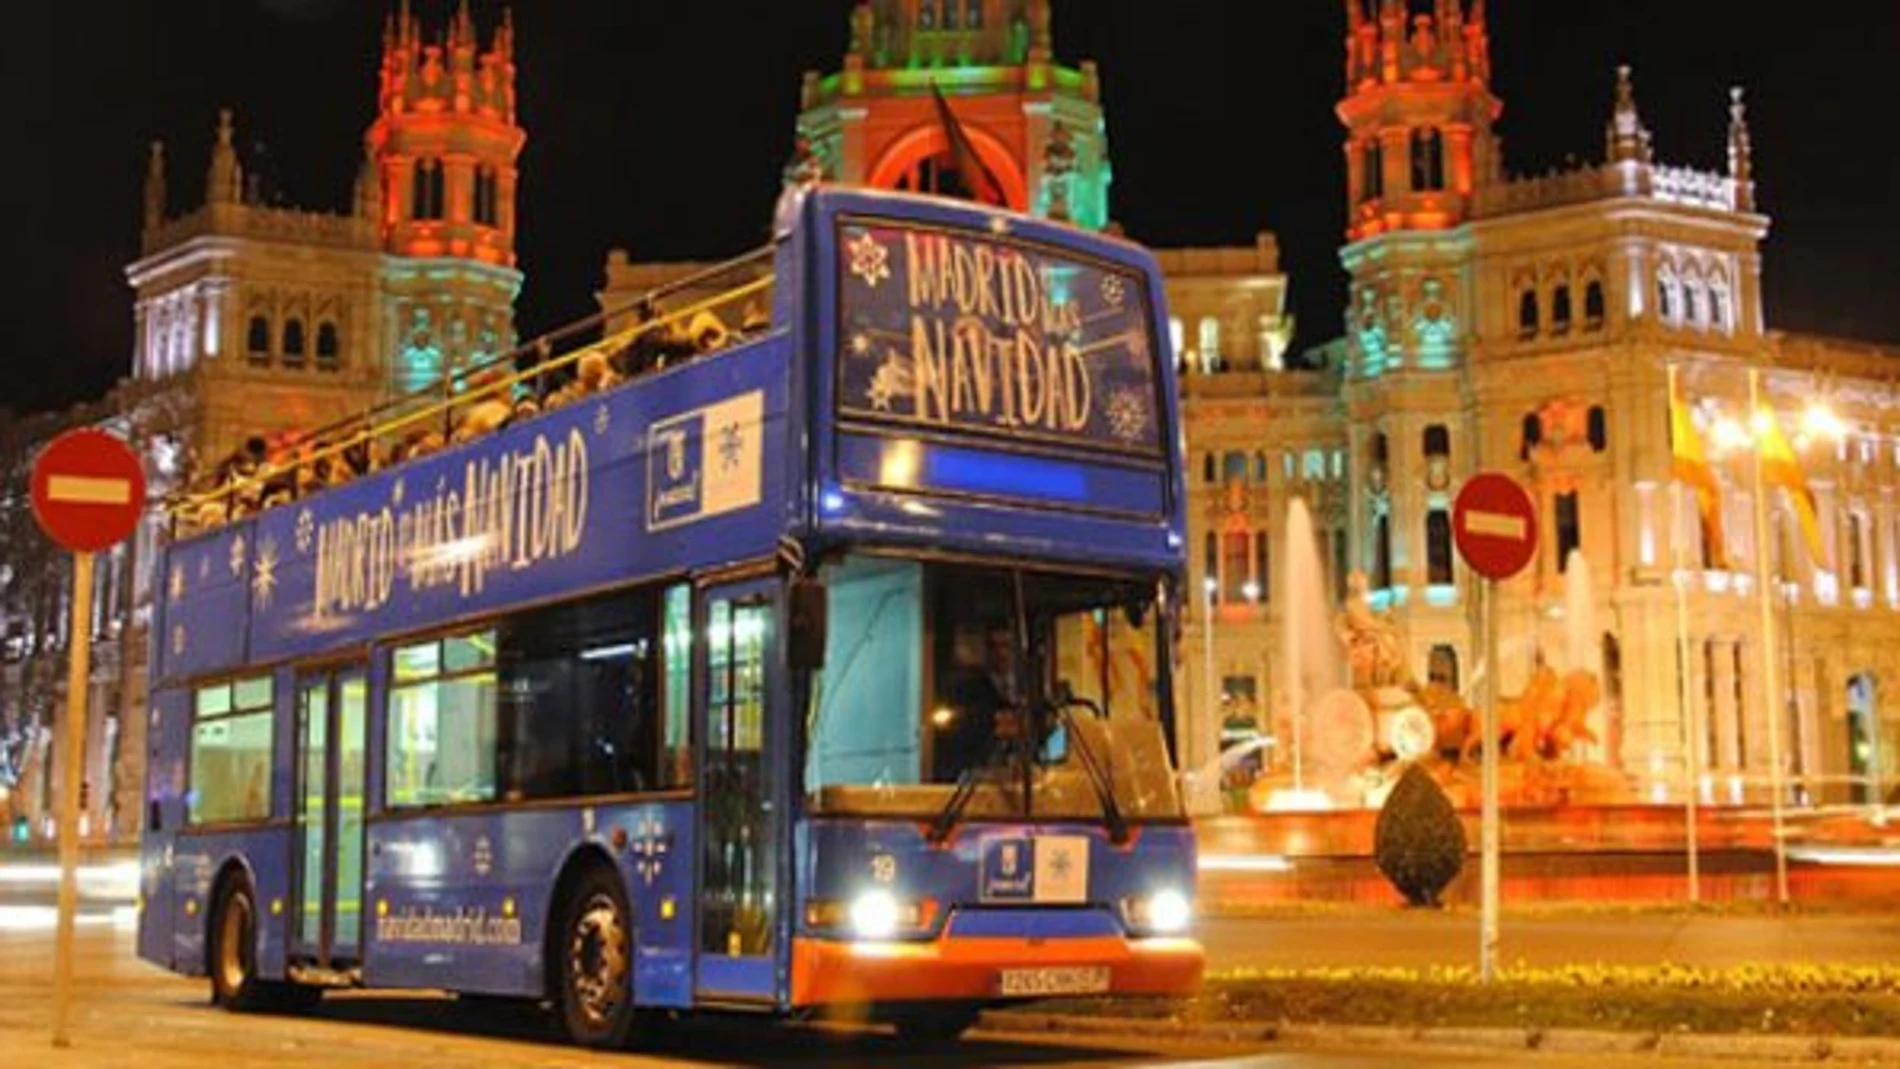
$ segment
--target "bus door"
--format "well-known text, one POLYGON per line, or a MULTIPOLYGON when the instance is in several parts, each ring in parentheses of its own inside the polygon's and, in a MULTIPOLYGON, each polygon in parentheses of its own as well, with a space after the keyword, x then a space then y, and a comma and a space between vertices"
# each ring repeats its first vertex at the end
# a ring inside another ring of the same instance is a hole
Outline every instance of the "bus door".
POLYGON ((299 677, 297 695, 297 889, 293 957, 327 970, 361 962, 364 822, 368 686, 365 668, 359 663, 304 674, 299 677))
POLYGON ((697 732, 700 810, 700 885, 695 994, 706 1001, 777 1001, 778 962, 787 954, 779 917, 785 897, 779 885, 785 823, 780 798, 785 739, 784 716, 768 716, 768 696, 778 691, 776 647, 776 581, 757 581, 710 588, 701 593, 699 621, 706 642, 698 643, 697 732))

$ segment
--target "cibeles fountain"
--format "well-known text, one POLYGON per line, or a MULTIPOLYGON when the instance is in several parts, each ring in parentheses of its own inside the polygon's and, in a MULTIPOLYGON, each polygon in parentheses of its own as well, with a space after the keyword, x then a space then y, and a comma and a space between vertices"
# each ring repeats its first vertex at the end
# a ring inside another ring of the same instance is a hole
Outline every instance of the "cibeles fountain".
MULTIPOLYGON (((1335 610, 1326 599, 1326 578, 1304 502, 1296 498, 1289 505, 1285 541, 1287 588, 1281 616, 1280 684, 1274 688, 1276 758, 1247 791, 1248 807, 1260 813, 1377 808, 1405 769, 1416 762, 1427 768, 1457 806, 1477 805, 1482 681, 1491 666, 1479 664, 1467 682, 1468 696, 1436 682, 1421 682, 1411 671, 1403 637, 1391 619, 1374 609, 1364 573, 1349 574, 1345 602, 1335 610)), ((1552 610, 1562 641, 1543 641, 1544 621, 1526 620, 1500 657, 1524 657, 1531 666, 1524 687, 1499 700, 1500 792, 1505 805, 1625 802, 1629 791, 1621 776, 1602 765, 1601 657, 1588 564, 1575 550, 1566 563, 1564 597, 1552 610)))

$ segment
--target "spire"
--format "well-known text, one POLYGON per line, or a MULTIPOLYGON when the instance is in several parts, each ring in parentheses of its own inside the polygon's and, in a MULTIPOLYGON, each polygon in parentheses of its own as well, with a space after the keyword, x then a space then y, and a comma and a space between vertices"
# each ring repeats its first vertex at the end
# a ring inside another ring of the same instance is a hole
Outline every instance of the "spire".
POLYGON ((150 154, 144 189, 144 225, 147 230, 154 229, 163 223, 166 204, 166 183, 163 141, 154 140, 150 146, 150 154))
POLYGON ((216 144, 213 148, 208 171, 206 199, 208 203, 238 203, 241 199, 242 184, 241 169, 233 142, 234 133, 233 114, 230 108, 220 110, 216 144))
POLYGON ((1652 159, 1650 132, 1643 124, 1636 104, 1629 65, 1618 65, 1613 115, 1606 128, 1606 153, 1609 161, 1649 163, 1652 159))
POLYGON ((492 53, 504 63, 511 63, 513 55, 514 30, 511 5, 503 4, 500 26, 495 34, 492 45, 492 53))
POLYGON ((354 197, 356 216, 373 221, 380 221, 382 212, 381 184, 376 161, 373 152, 366 151, 355 182, 354 197))
POLYGON ((1052 17, 1050 0, 1029 0, 1029 18, 1032 32, 1031 43, 1032 54, 1048 57, 1053 51, 1053 42, 1051 24, 1052 17))
POLYGON ((1752 172, 1751 139, 1746 119, 1742 87, 1736 86, 1730 89, 1728 145, 1729 173, 1735 184, 1735 205, 1738 210, 1751 211, 1755 208, 1752 172))

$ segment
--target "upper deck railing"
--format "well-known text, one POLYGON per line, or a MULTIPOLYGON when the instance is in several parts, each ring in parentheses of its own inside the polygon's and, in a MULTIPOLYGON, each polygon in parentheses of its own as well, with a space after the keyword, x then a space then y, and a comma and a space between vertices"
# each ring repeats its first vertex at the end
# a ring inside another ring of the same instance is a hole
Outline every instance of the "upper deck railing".
POLYGON ((447 371, 433 384, 337 422, 297 434, 273 451, 257 437, 168 500, 174 538, 184 538, 478 437, 684 361, 708 355, 770 329, 774 245, 709 266, 560 327, 482 363, 447 371), (599 327, 609 332, 598 340, 555 356, 555 348, 599 327), (610 324, 632 314, 634 325, 614 332, 610 324))

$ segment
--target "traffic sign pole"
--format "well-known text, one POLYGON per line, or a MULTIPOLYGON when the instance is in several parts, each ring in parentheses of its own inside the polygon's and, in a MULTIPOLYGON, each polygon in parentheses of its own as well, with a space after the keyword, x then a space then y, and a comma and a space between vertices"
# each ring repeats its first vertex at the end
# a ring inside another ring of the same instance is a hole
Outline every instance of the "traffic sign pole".
POLYGON ((50 539, 73 554, 74 569, 67 702, 59 737, 63 744, 58 829, 60 872, 55 960, 53 1046, 70 1047, 69 1021, 72 992, 81 791, 83 781, 92 611, 94 554, 114 547, 134 532, 144 511, 146 488, 142 461, 122 439, 93 427, 63 433, 48 443, 35 460, 30 483, 34 517, 50 539))
POLYGON ((76 905, 76 872, 78 856, 80 786, 83 776, 91 627, 90 623, 93 579, 93 553, 79 552, 74 554, 74 586, 69 643, 70 657, 64 730, 60 733, 64 741, 58 834, 61 874, 59 887, 55 971, 55 1013, 52 1045, 61 1048, 70 1047, 69 1022, 73 975, 73 945, 76 905))
POLYGON ((1539 542, 1536 506, 1520 484, 1499 472, 1484 472, 1469 478, 1458 494, 1453 511, 1454 542, 1467 565, 1481 577, 1485 682, 1482 711, 1481 830, 1481 917, 1479 939, 1481 981, 1489 985, 1495 977, 1499 922, 1501 831, 1499 791, 1499 706, 1502 694, 1499 637, 1501 614, 1500 584, 1526 567, 1535 556, 1539 542))
POLYGON ((1481 781, 1481 917, 1480 946, 1481 982, 1488 984, 1493 981, 1498 943, 1500 882, 1500 834, 1498 706, 1502 688, 1498 660, 1500 607, 1497 581, 1486 579, 1484 583, 1484 647, 1486 691, 1482 714, 1483 738, 1481 781))

